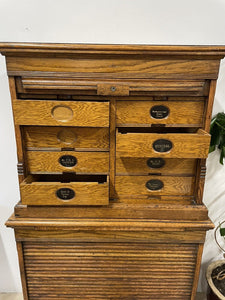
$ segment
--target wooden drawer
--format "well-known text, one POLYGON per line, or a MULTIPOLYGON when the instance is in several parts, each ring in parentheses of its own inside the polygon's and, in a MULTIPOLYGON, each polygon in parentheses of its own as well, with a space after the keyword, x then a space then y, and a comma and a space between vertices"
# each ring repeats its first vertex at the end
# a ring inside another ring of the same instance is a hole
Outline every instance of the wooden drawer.
POLYGON ((117 126, 150 126, 153 124, 164 124, 167 126, 173 126, 188 127, 186 126, 200 127, 203 123, 204 105, 205 101, 117 101, 117 108, 116 113, 117 121, 117 126))
POLYGON ((23 132, 25 148, 29 150, 52 149, 56 149, 60 150, 64 148, 71 148, 80 151, 84 150, 93 151, 109 151, 109 128, 91 128, 59 127, 45 127, 37 126, 39 127, 31 126, 26 126, 23 128, 23 132))
POLYGON ((164 196, 189 196, 193 195, 194 189, 194 183, 195 177, 168 176, 156 176, 116 176, 115 185, 116 193, 119 199, 120 197, 137 198, 147 198, 155 195, 164 196))
POLYGON ((44 175, 37 177, 29 175, 20 185, 21 199, 22 203, 28 205, 58 205, 56 206, 65 205, 107 205, 109 200, 108 191, 108 180, 106 176, 69 176, 64 175, 60 176, 52 175, 50 176, 44 175))
POLYGON ((210 135, 201 129, 196 133, 161 133, 163 134, 155 133, 117 133, 116 144, 117 153, 117 157, 154 157, 177 158, 207 158, 208 154, 210 139, 210 135))
POLYGON ((77 126, 100 127, 105 127, 109 126, 109 102, 79 101, 62 101, 40 100, 13 100, 13 107, 15 124, 24 125, 34 125, 65 126, 77 126))
POLYGON ((63 151, 60 152, 56 151, 27 151, 27 155, 28 169, 29 173, 35 174, 40 173, 54 173, 71 172, 75 172, 78 174, 109 174, 109 152, 85 152, 63 151))
POLYGON ((180 159, 172 158, 170 159, 153 157, 149 158, 137 157, 118 157, 116 160, 116 175, 124 175, 128 174, 133 175, 148 175, 151 173, 157 173, 165 175, 168 174, 177 175, 181 174, 184 175, 194 175, 196 171, 196 167, 197 159, 180 159))

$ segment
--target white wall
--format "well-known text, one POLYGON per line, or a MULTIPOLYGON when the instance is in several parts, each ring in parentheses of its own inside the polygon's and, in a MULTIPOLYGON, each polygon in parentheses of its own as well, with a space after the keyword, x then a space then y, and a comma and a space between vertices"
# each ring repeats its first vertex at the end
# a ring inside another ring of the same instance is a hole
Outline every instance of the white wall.
MULTIPOLYGON (((13 0, 0 0, 0 41, 25 42, 25 41, 40 42, 102 43, 176 44, 191 45, 217 44, 225 45, 225 0, 133 0, 91 0, 13 0)), ((16 166, 16 152, 9 92, 4 58, 0 56, 0 164, 1 168, 0 179, 0 217, 1 223, 0 230, 0 291, 20 291, 19 275, 13 231, 4 227, 4 223, 13 211, 13 207, 19 200, 16 166)), ((225 208, 223 204, 225 200, 225 168, 218 164, 218 153, 212 153, 208 160, 208 166, 207 179, 204 200, 209 209, 209 215, 216 224, 225 217, 225 208)), ((205 281, 204 276, 205 266, 214 258, 221 257, 221 253, 215 245, 210 231, 207 238, 203 261, 203 273, 199 287, 205 289, 205 281)), ((225 61, 221 66, 221 70, 215 99, 214 112, 225 110, 225 61)))

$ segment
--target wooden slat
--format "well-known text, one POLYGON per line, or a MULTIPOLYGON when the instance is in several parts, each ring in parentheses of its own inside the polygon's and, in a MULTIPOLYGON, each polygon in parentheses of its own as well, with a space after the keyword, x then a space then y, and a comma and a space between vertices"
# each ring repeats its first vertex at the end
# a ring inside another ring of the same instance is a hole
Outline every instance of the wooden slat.
POLYGON ((117 101, 117 126, 133 126, 137 125, 141 126, 145 126, 153 124, 165 124, 168 126, 179 126, 183 127, 191 126, 200 127, 203 123, 203 118, 204 102, 188 101, 181 102, 179 101, 121 101, 117 101), (150 111, 154 107, 160 105, 164 106, 169 109, 169 114, 164 118, 160 119, 156 119, 151 116, 150 111))
POLYGON ((117 146, 117 157, 154 157, 177 158, 205 158, 208 156, 208 152, 210 140, 210 135, 206 133, 201 132, 194 134, 168 133, 164 134, 148 133, 129 133, 125 134, 117 133, 116 148, 117 146), (172 149, 168 152, 156 152, 153 148, 153 143, 159 139, 164 139, 172 141, 172 149))
POLYGON ((45 127, 37 126, 39 127, 31 126, 25 126, 24 129, 24 142, 27 149, 37 150, 44 149, 44 150, 51 149, 56 149, 60 150, 63 148, 74 148, 74 150, 82 151, 109 151, 109 128, 93 128, 89 127, 85 128, 73 127, 45 127))
POLYGON ((34 174, 43 173, 54 173, 71 172, 75 172, 79 174, 109 174, 109 152, 85 152, 63 151, 59 152, 51 151, 27 151, 26 156, 27 154, 27 160, 29 172, 34 174), (74 167, 67 167, 63 166, 60 162, 60 157, 65 156, 73 156, 77 161, 74 167))
POLYGON ((134 297, 137 299, 190 299, 192 288, 192 280, 195 268, 195 262, 197 254, 197 245, 193 244, 169 244, 165 245, 161 244, 113 243, 50 243, 40 243, 24 242, 24 253, 29 295, 32 299, 38 297, 42 299, 48 298, 53 299, 57 297, 68 299, 104 299, 108 298, 119 299, 130 299, 134 297), (59 257, 65 258, 62 261, 59 257))
POLYGON ((13 103, 13 107, 15 119, 15 123, 21 125, 35 125, 68 126, 77 126, 100 127, 105 127, 109 126, 109 102, 92 102, 76 101, 72 101, 30 100, 14 100, 13 103))

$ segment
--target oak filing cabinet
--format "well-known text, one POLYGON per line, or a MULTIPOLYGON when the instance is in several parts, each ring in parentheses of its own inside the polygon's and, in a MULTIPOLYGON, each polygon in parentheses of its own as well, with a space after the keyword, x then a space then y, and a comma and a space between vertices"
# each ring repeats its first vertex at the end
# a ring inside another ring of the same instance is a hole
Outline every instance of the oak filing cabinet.
POLYGON ((207 215, 207 210, 202 203, 202 199, 205 176, 205 165, 210 141, 209 126, 220 61, 225 55, 225 46, 163 46, 52 44, 1 43, 0 50, 6 59, 13 110, 18 154, 18 170, 20 185, 21 201, 16 205, 14 214, 7 222, 7 226, 14 228, 18 251, 23 290, 25 300, 44 299, 133 300, 162 299, 194 300, 197 286, 205 232, 213 226, 207 215))

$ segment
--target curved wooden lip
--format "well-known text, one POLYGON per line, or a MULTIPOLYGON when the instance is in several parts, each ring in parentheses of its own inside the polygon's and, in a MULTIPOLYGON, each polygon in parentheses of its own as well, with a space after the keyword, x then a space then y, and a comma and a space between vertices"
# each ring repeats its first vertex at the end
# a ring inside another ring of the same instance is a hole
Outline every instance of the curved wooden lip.
POLYGON ((223 264, 225 264, 225 259, 221 259, 223 260, 214 261, 211 263, 210 264, 207 269, 206 273, 206 277, 209 285, 213 292, 219 299, 224 300, 225 300, 225 296, 223 296, 220 292, 215 286, 212 280, 212 279, 211 275, 213 270, 217 267, 223 264))
POLYGON ((23 53, 34 53, 38 54, 42 53, 55 54, 65 54, 63 55, 72 54, 111 54, 120 55, 124 54, 129 55, 174 55, 178 56, 182 55, 205 56, 210 56, 225 57, 225 46, 221 45, 158 45, 136 44, 91 44, 79 43, 75 44, 71 43, 47 43, 11 42, 2 42, 0 45, 0 52, 4 55, 15 55, 23 53))

